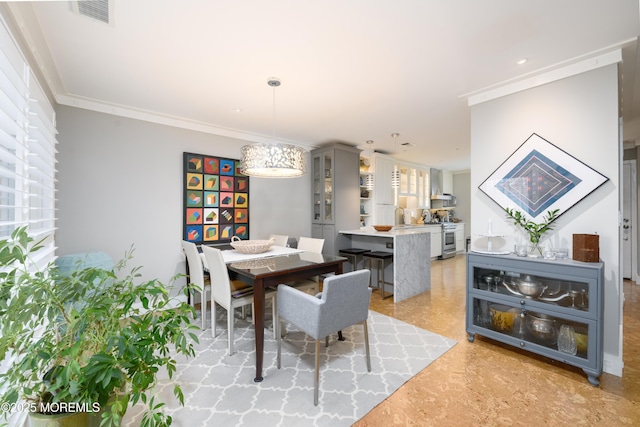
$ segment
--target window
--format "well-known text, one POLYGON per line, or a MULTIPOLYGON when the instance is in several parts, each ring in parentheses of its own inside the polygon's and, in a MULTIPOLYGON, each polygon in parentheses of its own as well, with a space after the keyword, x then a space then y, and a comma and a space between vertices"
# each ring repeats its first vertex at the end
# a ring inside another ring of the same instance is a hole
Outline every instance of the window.
POLYGON ((27 226, 31 237, 37 240, 44 239, 44 248, 38 252, 36 262, 39 267, 43 267, 54 259, 55 246, 54 242, 55 220, 55 146, 56 142, 55 114, 37 80, 3 22, 0 31, 0 225, 0 239, 7 238, 16 227, 27 226))
MULTIPOLYGON (((4 20, 0 20, 0 240, 9 237, 14 229, 24 226, 28 227, 29 235, 37 241, 42 240, 43 248, 36 253, 37 257, 34 261, 33 268, 43 268, 55 259, 55 167, 56 143, 55 114, 43 91, 6 26, 4 20)), ((8 422, 9 426, 23 425, 26 412, 0 413, 0 423, 8 422)), ((11 355, 5 355, 4 360, 0 360, 0 374, 15 360, 11 355)))

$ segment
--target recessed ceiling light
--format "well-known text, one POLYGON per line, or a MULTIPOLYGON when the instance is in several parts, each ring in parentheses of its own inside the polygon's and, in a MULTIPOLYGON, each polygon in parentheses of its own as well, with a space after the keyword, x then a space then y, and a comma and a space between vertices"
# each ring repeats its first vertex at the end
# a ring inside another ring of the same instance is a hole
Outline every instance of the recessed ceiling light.
POLYGON ((240 108, 235 108, 233 111, 237 113, 243 112, 242 111, 242 109, 240 108))
POLYGON ((523 58, 517 61, 518 66, 519 65, 521 65, 527 62, 527 58, 523 58))

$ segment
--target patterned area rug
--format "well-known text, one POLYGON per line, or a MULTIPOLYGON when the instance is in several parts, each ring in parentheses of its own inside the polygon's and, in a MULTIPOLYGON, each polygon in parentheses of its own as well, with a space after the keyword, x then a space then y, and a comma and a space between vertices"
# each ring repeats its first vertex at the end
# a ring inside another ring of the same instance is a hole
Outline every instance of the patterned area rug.
MULTIPOLYGON (((271 329, 265 330, 264 379, 263 383, 254 383, 255 367, 254 334, 250 321, 237 319, 235 329, 236 351, 232 356, 227 356, 226 325, 226 312, 220 308, 217 324, 217 338, 212 338, 210 329, 200 332, 195 359, 180 359, 175 379, 182 387, 185 397, 185 406, 181 407, 172 394, 173 385, 163 379, 158 386, 158 392, 167 404, 166 413, 173 416, 173 426, 349 426, 362 417, 412 377, 454 346, 456 341, 371 311, 368 320, 372 372, 367 372, 362 325, 343 330, 345 341, 338 341, 336 336, 332 336, 328 347, 322 346, 319 403, 317 407, 313 405, 314 341, 301 332, 289 328, 282 347, 282 368, 278 371, 276 363, 277 346, 271 329)), ((139 404, 127 411, 122 426, 139 427, 143 408, 139 404)))

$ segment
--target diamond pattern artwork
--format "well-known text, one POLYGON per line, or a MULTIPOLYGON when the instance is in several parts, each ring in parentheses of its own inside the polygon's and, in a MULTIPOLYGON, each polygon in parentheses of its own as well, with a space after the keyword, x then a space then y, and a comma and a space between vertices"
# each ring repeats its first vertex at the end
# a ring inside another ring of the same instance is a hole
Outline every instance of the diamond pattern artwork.
POLYGON ((581 180, 536 150, 533 150, 519 163, 496 184, 496 188, 508 197, 527 213, 534 217, 548 210, 551 205, 557 201, 565 194, 581 182, 581 180))
POLYGON ((535 222, 540 222, 549 210, 559 209, 561 215, 607 181, 606 177, 534 133, 478 187, 482 191, 502 207, 519 210, 535 222))
MULTIPOLYGON (((276 344, 272 330, 265 331, 264 360, 264 382, 254 384, 255 368, 254 331, 249 317, 245 320, 238 317, 240 312, 236 310, 235 337, 236 354, 229 356, 227 352, 226 310, 217 310, 217 336, 213 339, 210 328, 200 332, 195 359, 180 358, 174 378, 182 387, 185 397, 185 407, 180 406, 172 393, 173 385, 166 377, 158 382, 157 391, 167 404, 166 413, 173 417, 173 426, 322 426, 331 427, 350 426, 389 396, 403 384, 455 345, 456 341, 371 311, 368 319, 372 372, 367 372, 365 354, 363 328, 359 325, 343 330, 345 341, 336 341, 337 335, 331 336, 329 347, 321 346, 320 389, 318 407, 313 405, 314 355, 315 345, 312 339, 289 325, 282 346, 282 368, 276 369, 276 344)), ((143 409, 140 403, 126 411, 122 427, 139 427, 143 409)))

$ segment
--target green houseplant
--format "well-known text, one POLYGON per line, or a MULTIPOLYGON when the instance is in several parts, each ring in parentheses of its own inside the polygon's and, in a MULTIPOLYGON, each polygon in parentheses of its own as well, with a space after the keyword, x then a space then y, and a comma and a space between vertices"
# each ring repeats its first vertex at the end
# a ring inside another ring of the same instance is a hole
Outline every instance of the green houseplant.
MULTIPOLYGON (((29 237, 25 228, 14 230, 10 239, 0 241, 0 361, 10 356, 14 361, 0 378, 0 404, 21 402, 31 412, 55 408, 80 408, 89 413, 99 410, 102 426, 119 425, 126 408, 140 401, 148 407, 141 425, 152 426, 171 425, 171 417, 163 413, 163 404, 153 396, 153 387, 163 370, 171 378, 176 369, 176 354, 190 357, 194 355, 193 343, 198 341, 192 330, 197 329, 191 322, 193 312, 189 305, 170 297, 167 287, 156 279, 137 284, 140 268, 128 268, 128 262, 132 259, 133 247, 112 271, 91 267, 77 269, 70 274, 62 275, 53 263, 39 272, 30 259, 41 247, 29 237)), ((183 405, 182 389, 176 383, 173 392, 183 405)))
POLYGON ((559 209, 551 210, 543 217, 543 222, 539 224, 527 219, 521 212, 510 208, 505 208, 505 210, 507 217, 513 220, 514 224, 524 229, 528 233, 532 248, 531 253, 535 256, 542 256, 543 254, 542 249, 540 245, 540 241, 544 233, 552 230, 551 224, 559 217, 559 209))

